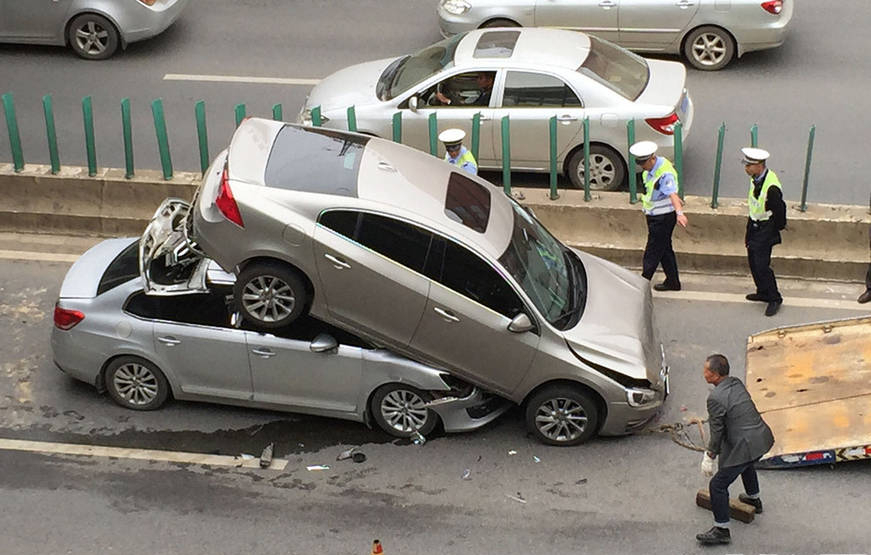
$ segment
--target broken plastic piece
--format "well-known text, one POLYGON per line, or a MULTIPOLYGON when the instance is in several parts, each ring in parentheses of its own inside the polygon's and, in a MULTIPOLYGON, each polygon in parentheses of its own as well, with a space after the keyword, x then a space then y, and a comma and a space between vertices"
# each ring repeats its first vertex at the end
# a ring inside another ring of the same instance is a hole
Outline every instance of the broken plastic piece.
POLYGON ((518 491, 518 496, 513 496, 509 494, 506 494, 506 497, 517 502, 525 504, 528 502, 520 496, 519 492, 518 491))
POLYGON ((426 438, 418 431, 416 430, 412 432, 412 440, 415 445, 422 445, 426 443, 426 438))
POLYGON ((263 450, 260 457, 260 468, 268 468, 272 462, 274 446, 274 443, 269 443, 263 450))
POLYGON ((509 450, 508 453, 509 456, 512 456, 517 454, 516 450, 509 450))
POLYGON ((240 456, 243 460, 251 460, 255 458, 253 455, 245 453, 241 453, 240 456))
POLYGON ((541 461, 541 459, 539 457, 535 456, 533 456, 533 459, 535 463, 540 463, 541 461))
POLYGON ((309 471, 312 471, 329 470, 331 466, 327 465, 310 465, 305 468, 309 471))
POLYGON ((464 470, 462 477, 463 480, 470 480, 471 470, 467 468, 467 469, 464 470))
POLYGON ((354 454, 356 447, 354 447, 341 452, 337 457, 336 460, 338 461, 345 460, 351 458, 354 454))

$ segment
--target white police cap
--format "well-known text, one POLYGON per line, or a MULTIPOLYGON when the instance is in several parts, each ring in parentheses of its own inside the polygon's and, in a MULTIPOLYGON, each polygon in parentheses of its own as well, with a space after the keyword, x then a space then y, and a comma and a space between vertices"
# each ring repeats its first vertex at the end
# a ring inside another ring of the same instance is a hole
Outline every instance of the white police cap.
POLYGON ((634 144, 630 147, 630 153, 635 157, 637 162, 643 162, 655 155, 658 147, 653 141, 641 141, 634 144))
POLYGON ((742 163, 746 165, 761 163, 766 161, 770 157, 770 153, 764 149, 749 147, 745 147, 741 149, 741 151, 744 157, 742 163))
POLYGON ((460 145, 465 137, 466 135, 464 131, 460 129, 452 128, 443 131, 438 135, 439 140, 447 146, 460 145))

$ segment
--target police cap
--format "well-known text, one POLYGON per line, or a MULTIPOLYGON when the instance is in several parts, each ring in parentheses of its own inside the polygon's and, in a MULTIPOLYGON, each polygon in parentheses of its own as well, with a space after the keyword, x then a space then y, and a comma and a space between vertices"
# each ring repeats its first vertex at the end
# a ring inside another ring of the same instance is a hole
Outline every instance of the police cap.
POLYGON ((743 155, 742 164, 747 165, 763 163, 771 156, 769 152, 763 149, 750 147, 745 147, 740 150, 743 155))
POLYGON ((639 141, 630 146, 630 152, 635 158, 637 163, 642 163, 654 156, 658 148, 655 142, 649 141, 639 141))
POLYGON ((443 130, 439 135, 439 140, 444 143, 446 147, 460 146, 466 134, 463 130, 454 128, 443 130))

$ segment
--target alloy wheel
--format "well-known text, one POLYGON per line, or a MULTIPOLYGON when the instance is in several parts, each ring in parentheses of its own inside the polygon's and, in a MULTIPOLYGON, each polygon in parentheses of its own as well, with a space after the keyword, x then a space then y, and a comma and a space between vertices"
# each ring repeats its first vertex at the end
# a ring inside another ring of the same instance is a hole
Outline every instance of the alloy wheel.
POLYGON ((561 397, 550 399, 542 403, 535 412, 535 424, 541 434, 554 442, 570 442, 580 437, 586 429, 588 422, 588 417, 582 405, 575 400, 561 397))
MULTIPOLYGON (((617 173, 617 169, 613 161, 608 157, 602 154, 596 153, 591 153, 589 166, 590 174, 590 185, 592 189, 609 189, 613 188, 617 173)), ((583 165, 579 165, 577 172, 579 178, 579 182, 583 183, 584 179, 584 169, 583 165)))
POLYGON ((118 368, 113 377, 113 385, 119 396, 132 405, 139 406, 149 405, 157 396, 159 391, 158 379, 150 369, 143 365, 135 363, 128 363, 118 368))
POLYGON ((294 291, 287 283, 275 276, 261 275, 249 281, 245 285, 242 297, 243 306, 246 312, 263 322, 277 322, 288 316, 293 310, 296 303, 294 291))
POLYGON ((692 55, 701 66, 715 66, 722 63, 727 53, 727 46, 722 36, 715 33, 701 33, 695 40, 692 45, 692 55))
POLYGON ((97 56, 103 53, 108 47, 110 38, 109 31, 101 26, 100 24, 94 21, 87 21, 75 30, 75 36, 76 43, 80 50, 92 56, 97 56))
POLYGON ((383 419, 394 429, 400 432, 409 432, 421 429, 426 424, 428 416, 428 410, 423 399, 412 391, 402 389, 398 389, 388 393, 381 402, 380 409, 383 419))

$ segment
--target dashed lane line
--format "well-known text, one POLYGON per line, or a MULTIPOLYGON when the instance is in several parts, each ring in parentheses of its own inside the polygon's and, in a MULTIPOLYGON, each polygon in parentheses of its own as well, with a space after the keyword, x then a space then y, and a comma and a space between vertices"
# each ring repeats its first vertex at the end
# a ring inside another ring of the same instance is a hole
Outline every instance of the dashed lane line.
MULTIPOLYGON (((658 298, 666 298, 672 300, 680 300, 710 302, 747 303, 752 302, 746 300, 743 294, 714 292, 692 291, 682 290, 684 291, 654 292, 654 296, 658 298)), ((859 311, 864 312, 871 312, 871 308, 867 305, 862 305, 853 300, 798 297, 785 297, 782 306, 806 308, 828 308, 859 311)), ((762 310, 766 304, 759 302, 753 302, 762 310)))
MULTIPOLYGON (((102 446, 9 439, 0 439, 0 450, 6 450, 57 455, 74 455, 177 463, 201 465, 252 468, 260 468, 259 458, 253 457, 231 456, 157 450, 112 447, 102 446)), ((268 470, 284 470, 288 461, 283 459, 273 459, 268 470)))
POLYGON ((273 84, 288 85, 298 85, 311 86, 316 85, 322 80, 318 79, 296 78, 264 77, 249 76, 215 75, 181 74, 170 74, 164 74, 163 80, 172 81, 218 82, 223 83, 273 84))

